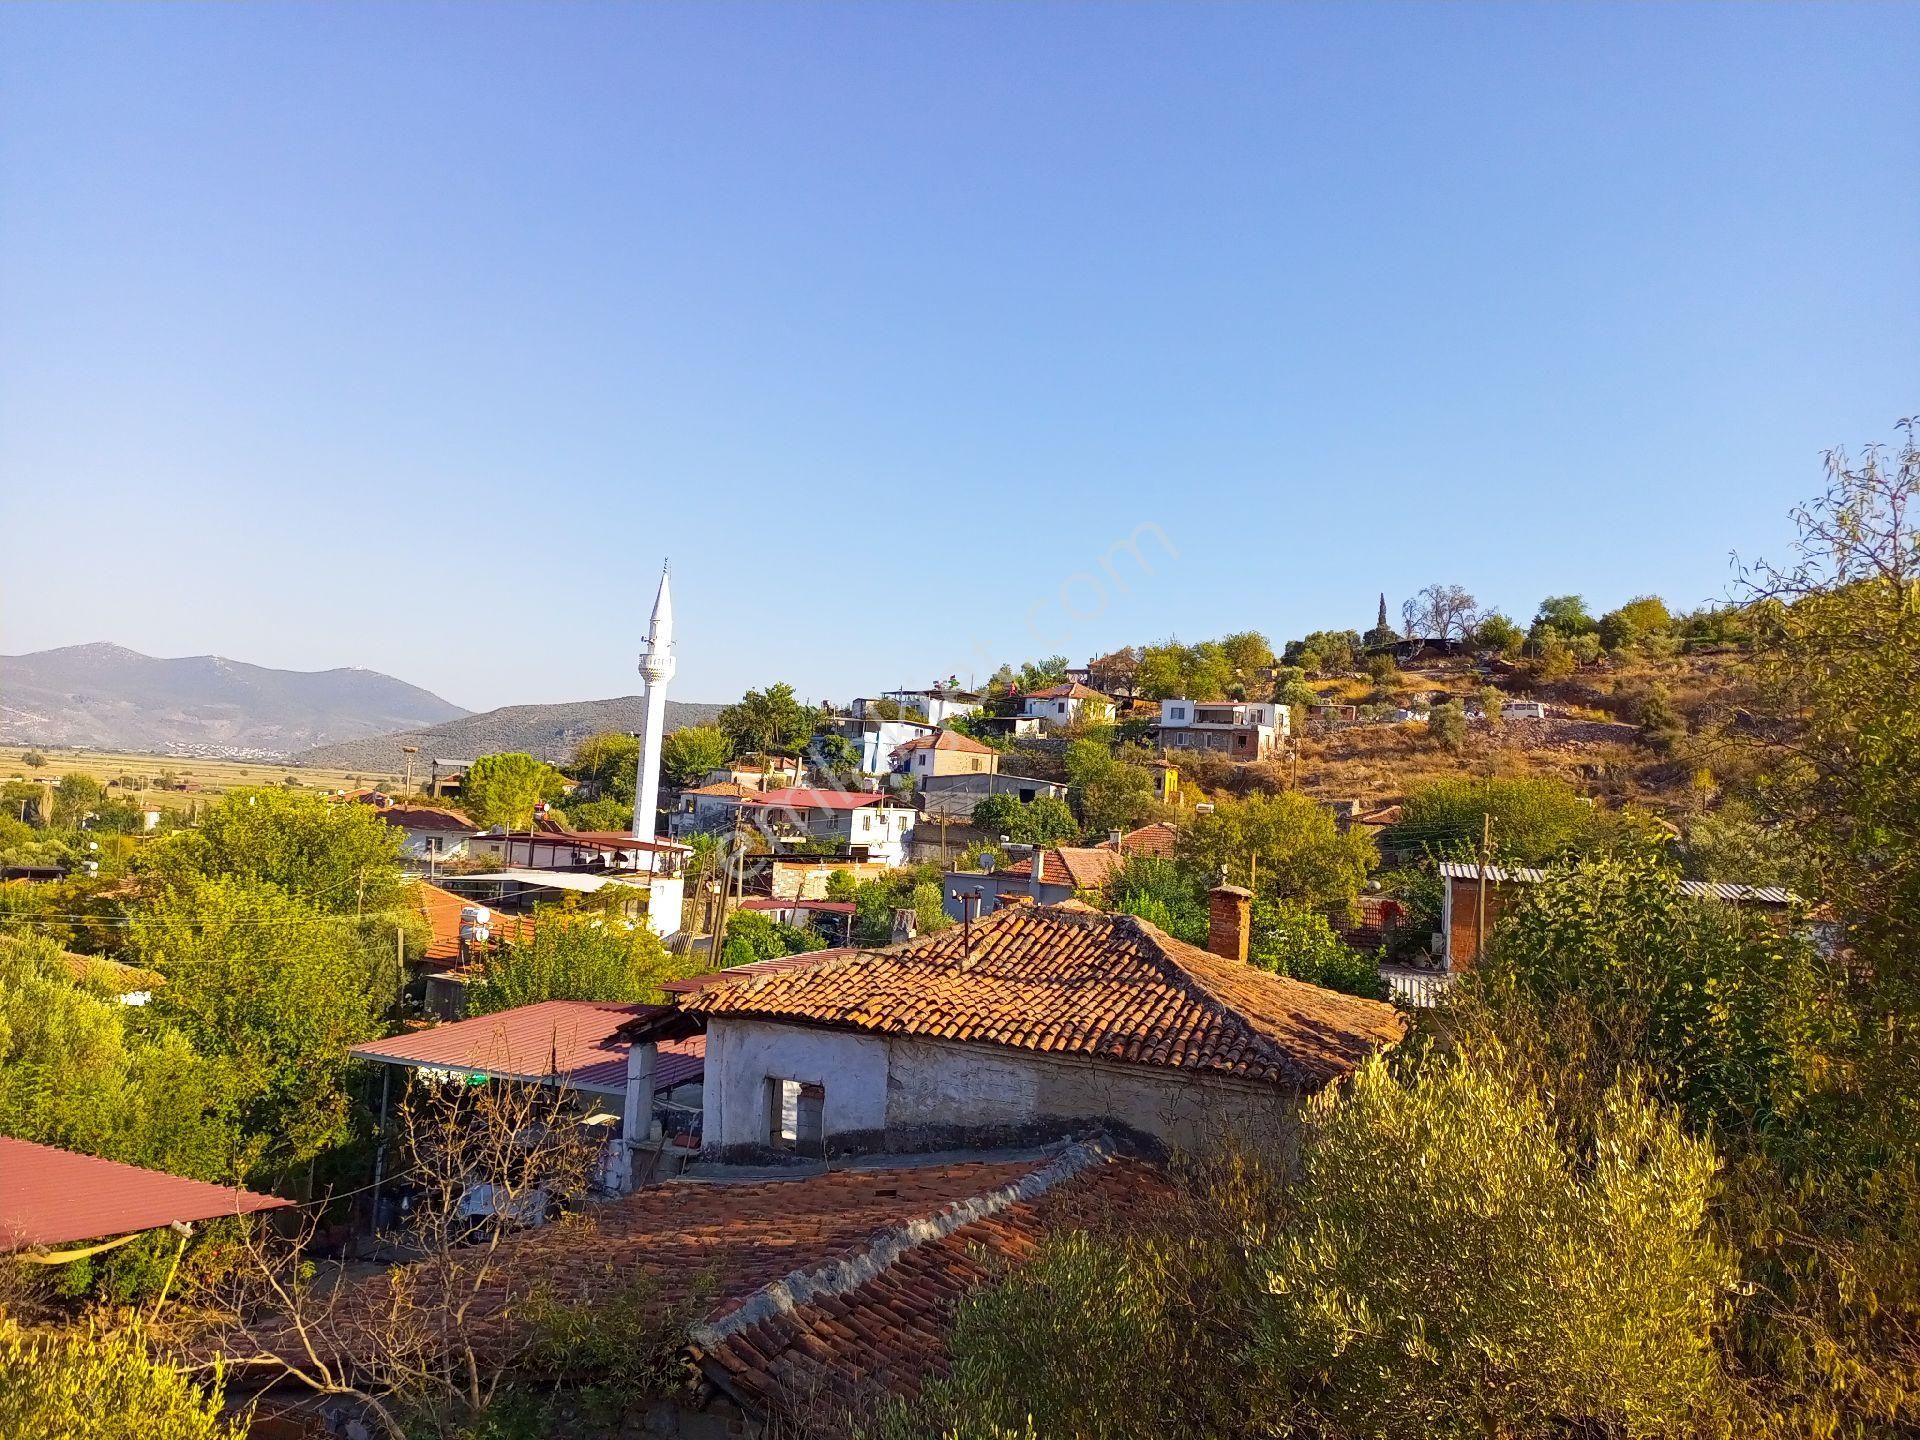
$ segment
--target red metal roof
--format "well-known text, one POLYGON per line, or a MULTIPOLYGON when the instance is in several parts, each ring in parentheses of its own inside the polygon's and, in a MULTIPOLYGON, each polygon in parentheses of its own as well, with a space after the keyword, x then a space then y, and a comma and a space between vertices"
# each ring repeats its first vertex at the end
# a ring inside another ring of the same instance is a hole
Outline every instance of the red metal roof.
MULTIPOLYGON (((525 1080, 554 1079, 575 1088, 624 1093, 630 1043, 617 1035, 621 1026, 663 1007, 554 999, 359 1045, 349 1052, 359 1058, 415 1068, 441 1069, 525 1080)), ((665 1090, 699 1077, 704 1067, 704 1037, 670 1042, 659 1045, 654 1088, 665 1090)))
POLYGON ((639 850, 675 852, 686 852, 690 847, 676 842, 641 839, 621 832, 574 831, 564 830, 541 830, 537 831, 512 831, 499 834, 483 833, 475 838, 486 840, 545 843, 557 846, 573 845, 577 847, 605 850, 639 850))
POLYGON ((33 1247, 102 1239, 162 1227, 177 1221, 188 1223, 288 1206, 292 1202, 238 1188, 198 1181, 13 1138, 0 1137, 0 1254, 33 1247))
POLYGON ((769 806, 793 809, 813 809, 847 810, 887 804, 887 797, 876 793, 848 792, 799 787, 789 787, 766 792, 746 799, 743 803, 755 806, 769 806))
POLYGON ((775 911, 788 909, 817 911, 849 915, 856 913, 856 905, 850 901, 837 902, 825 900, 785 899, 762 897, 753 897, 742 900, 739 908, 746 910, 763 911, 775 911))

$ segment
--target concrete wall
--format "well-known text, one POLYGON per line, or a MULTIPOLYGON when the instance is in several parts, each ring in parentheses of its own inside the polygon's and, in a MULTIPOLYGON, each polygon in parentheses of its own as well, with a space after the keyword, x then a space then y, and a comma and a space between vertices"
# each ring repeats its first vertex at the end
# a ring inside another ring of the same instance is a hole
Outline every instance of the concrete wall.
POLYGON ((829 1152, 932 1149, 978 1141, 982 1136, 1050 1131, 1097 1122, 1145 1135, 1177 1148, 1200 1146, 1231 1136, 1264 1148, 1288 1143, 1298 1102, 1291 1092, 1131 1065, 1030 1054, 1009 1048, 900 1037, 887 1038, 716 1017, 707 1035, 705 1139, 708 1145, 735 1151, 763 1147, 771 1127, 767 1081, 776 1078, 821 1085, 825 1092, 823 1128, 829 1152))

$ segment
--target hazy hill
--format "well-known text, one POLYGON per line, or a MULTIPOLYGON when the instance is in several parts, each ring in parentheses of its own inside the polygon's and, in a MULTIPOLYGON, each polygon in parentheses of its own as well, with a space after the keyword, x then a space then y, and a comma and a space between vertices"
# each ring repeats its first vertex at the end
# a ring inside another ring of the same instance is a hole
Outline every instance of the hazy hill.
MULTIPOLYGON (((404 767, 403 745, 419 746, 414 766, 416 776, 425 773, 425 763, 433 758, 470 760, 482 754, 522 751, 556 763, 567 759, 578 741, 592 734, 609 731, 632 732, 642 728, 644 701, 637 695, 610 699, 565 703, 510 706, 412 730, 318 747, 292 757, 293 763, 374 774, 399 774, 404 767)), ((722 706, 668 700, 667 729, 713 722, 722 706)))
POLYGON ((113 750, 198 753, 244 751, 284 754, 314 746, 449 720, 469 713, 429 692, 380 673, 356 668, 303 672, 265 668, 215 656, 154 658, 114 644, 96 643, 0 658, 0 742, 73 746, 113 750))

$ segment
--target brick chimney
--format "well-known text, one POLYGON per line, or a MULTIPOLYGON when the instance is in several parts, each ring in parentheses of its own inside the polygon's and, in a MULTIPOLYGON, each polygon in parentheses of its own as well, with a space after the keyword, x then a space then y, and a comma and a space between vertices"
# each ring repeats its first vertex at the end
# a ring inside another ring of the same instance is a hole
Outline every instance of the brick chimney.
POLYGON ((1248 960, 1251 890, 1222 883, 1208 890, 1208 930, 1207 949, 1214 954, 1243 963, 1248 960))

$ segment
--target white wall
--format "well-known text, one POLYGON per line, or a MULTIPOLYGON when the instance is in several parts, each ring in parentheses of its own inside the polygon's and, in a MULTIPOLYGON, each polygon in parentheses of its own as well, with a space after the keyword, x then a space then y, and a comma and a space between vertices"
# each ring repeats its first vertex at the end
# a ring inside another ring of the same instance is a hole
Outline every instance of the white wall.
POLYGON ((705 1140, 710 1146, 766 1145, 770 1124, 767 1101, 769 1077, 821 1085, 825 1091, 824 1134, 882 1130, 885 1126, 887 1098, 887 1041, 831 1031, 716 1018, 709 1027, 705 1065, 705 1140))

